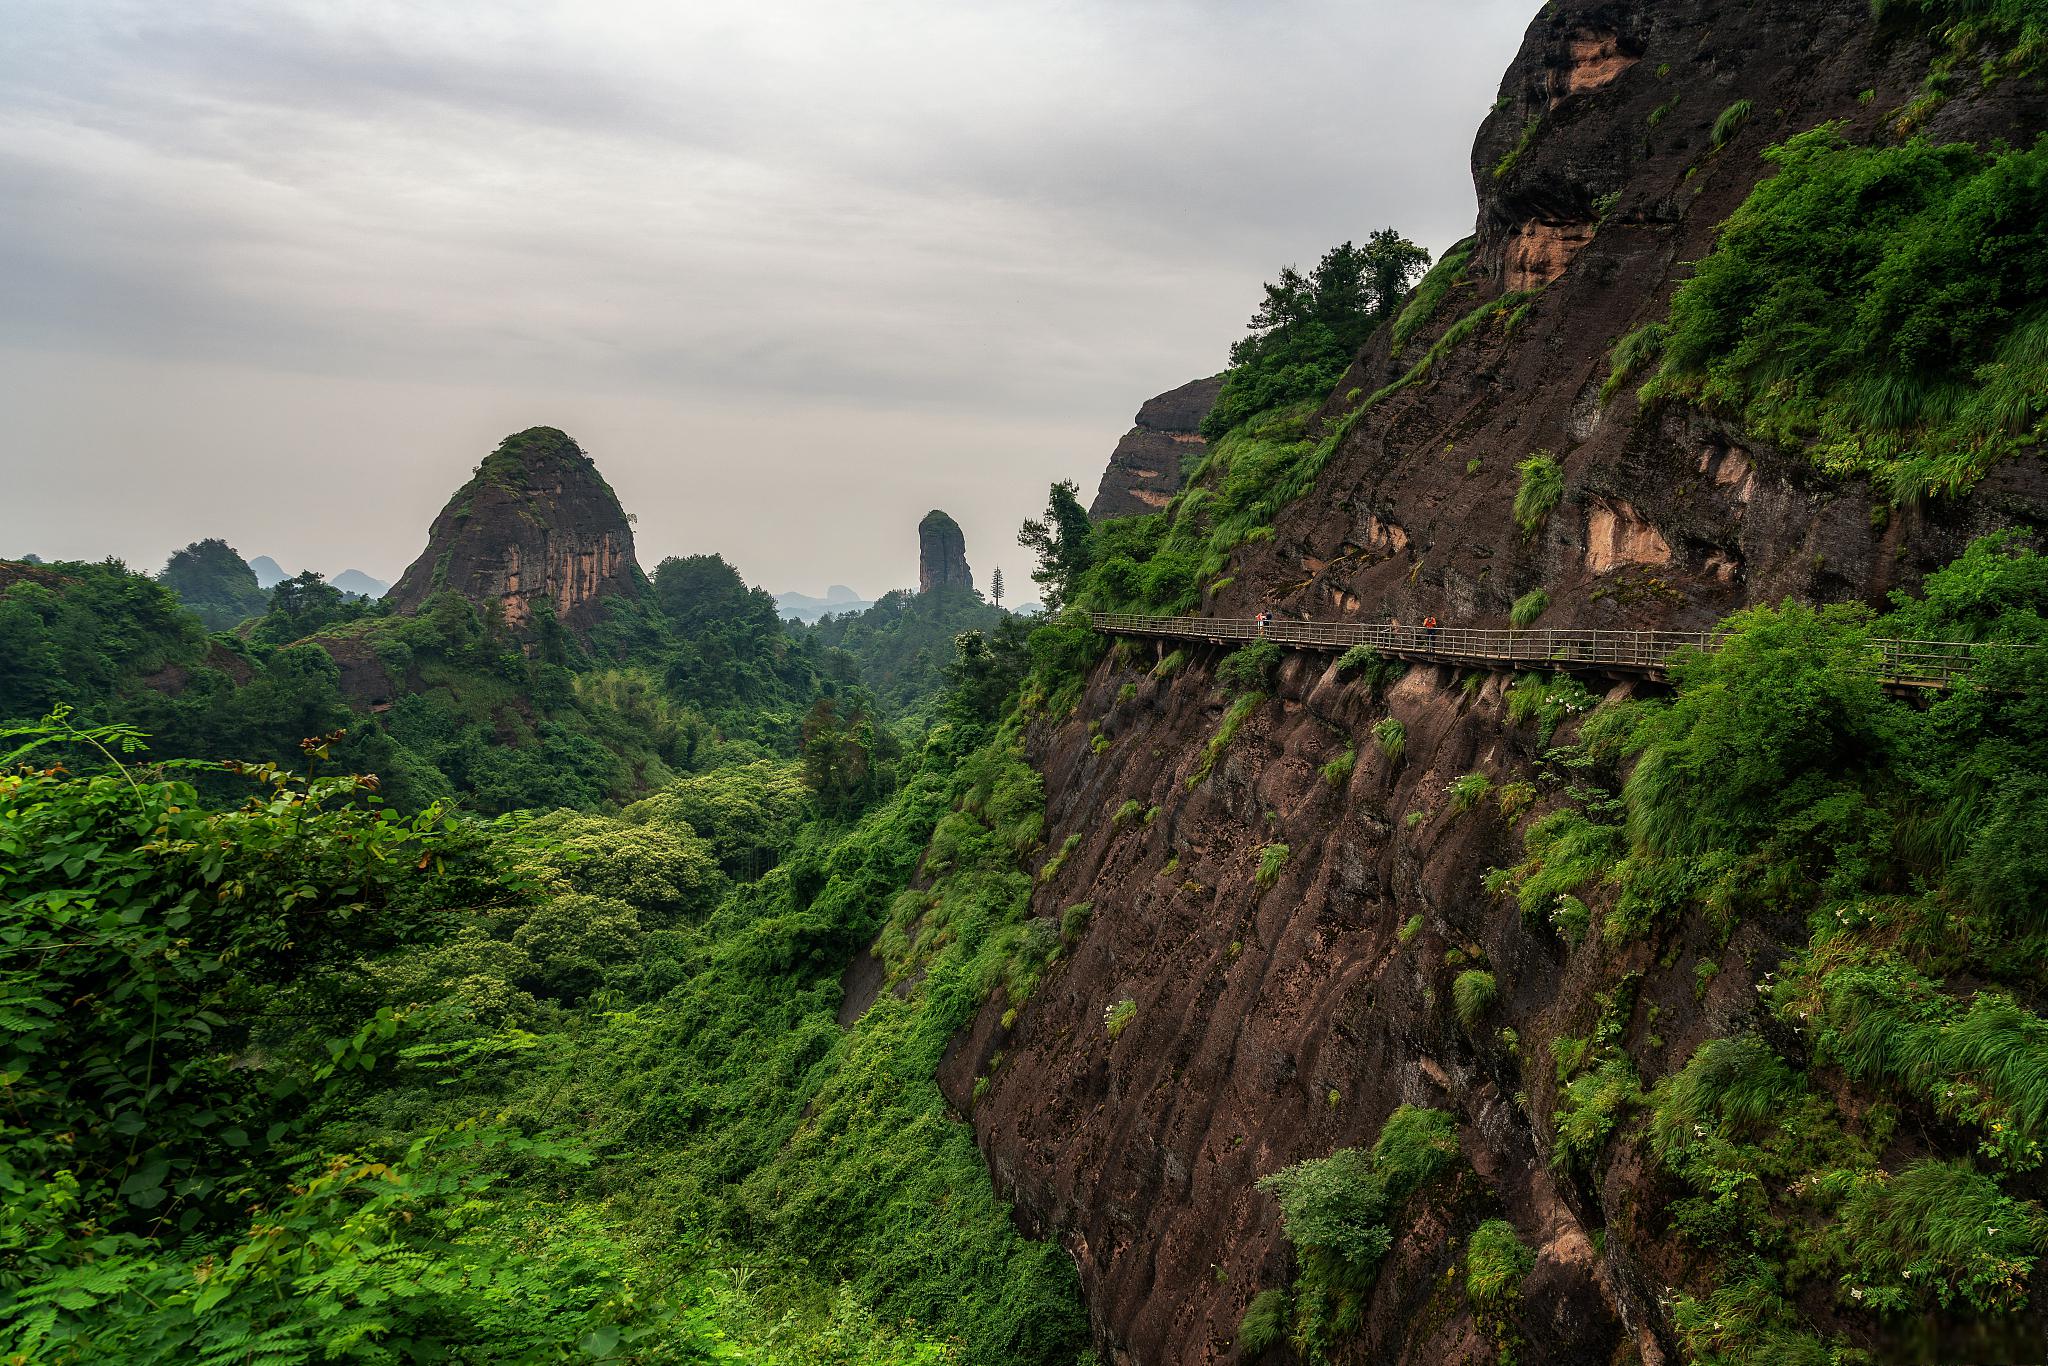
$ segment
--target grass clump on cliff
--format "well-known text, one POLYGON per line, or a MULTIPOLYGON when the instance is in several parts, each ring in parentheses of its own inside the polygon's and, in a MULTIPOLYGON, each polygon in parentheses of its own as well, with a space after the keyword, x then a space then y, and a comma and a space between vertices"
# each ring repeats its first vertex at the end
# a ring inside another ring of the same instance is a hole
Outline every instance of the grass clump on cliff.
POLYGON ((1710 131, 1709 144, 1711 149, 1718 151, 1734 138, 1751 117, 1753 106, 1751 100, 1743 99, 1731 104, 1717 117, 1710 131))
POLYGON ((1468 1032, 1475 1028, 1480 1020, 1491 1007, 1497 995, 1496 979, 1492 973, 1481 969, 1469 969, 1460 973, 1453 983, 1452 996, 1455 1010, 1461 1024, 1468 1032))
POLYGON ((1276 881, 1279 873, 1290 855, 1290 847, 1282 842, 1262 847, 1254 882, 1261 889, 1269 887, 1276 881))
POLYGON ((1409 665, 1404 661, 1383 656, 1369 646, 1361 644, 1350 647, 1337 659, 1336 668, 1340 676, 1354 676, 1374 692, 1382 691, 1405 674, 1409 665))
POLYGON ((1509 615, 1511 625, 1519 630, 1529 627, 1547 610, 1550 601, 1546 590, 1537 588, 1517 598, 1511 607, 1509 615))
POLYGON ((1894 501, 1967 490, 1993 464, 2048 435, 2048 310, 2040 301, 2048 274, 2048 217, 2038 211, 2048 171, 2048 137, 2026 148, 1935 145, 1916 138, 1900 146, 1859 147, 1830 125, 1792 138, 1764 154, 1778 168, 1727 222, 1716 246, 1674 296, 1661 367, 1643 391, 1729 410, 1761 438, 1806 450, 1830 473, 1870 476, 1894 501))
POLYGON ((1538 450, 1517 465, 1520 481, 1512 506, 1512 518, 1524 538, 1533 536, 1563 496, 1564 487, 1562 469, 1554 454, 1547 450, 1538 450))
POLYGON ((1466 1261, 1468 1298, 1475 1309, 1498 1314, 1513 1307, 1519 1300, 1522 1281, 1533 1268, 1535 1259, 1533 1251, 1522 1242, 1513 1224, 1503 1219, 1491 1219, 1481 1224, 1473 1233, 1468 1243, 1466 1261))
POLYGON ((1372 735, 1376 745, 1389 764, 1399 764, 1405 752, 1406 738, 1406 726, 1397 718, 1389 716, 1383 718, 1372 727, 1372 735))
POLYGON ((1333 789, 1342 789, 1349 780, 1356 766, 1357 750, 1356 746, 1350 746, 1321 766, 1319 771, 1324 782, 1333 789))

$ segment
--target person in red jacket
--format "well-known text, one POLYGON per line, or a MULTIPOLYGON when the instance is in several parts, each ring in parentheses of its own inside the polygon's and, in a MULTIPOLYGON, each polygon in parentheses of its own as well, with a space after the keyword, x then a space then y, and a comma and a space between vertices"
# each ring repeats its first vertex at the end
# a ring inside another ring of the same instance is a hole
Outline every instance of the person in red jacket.
POLYGON ((1438 622, 1434 615, 1425 616, 1423 624, 1428 645, 1434 649, 1438 633, 1438 622))

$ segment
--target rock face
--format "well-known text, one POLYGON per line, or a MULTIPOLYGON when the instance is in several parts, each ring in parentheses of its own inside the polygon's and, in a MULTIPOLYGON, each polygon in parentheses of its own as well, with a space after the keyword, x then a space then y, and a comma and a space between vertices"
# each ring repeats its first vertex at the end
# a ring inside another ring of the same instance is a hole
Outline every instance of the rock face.
POLYGON ((532 623, 538 603, 549 604, 557 621, 582 636, 602 617, 606 596, 638 597, 647 583, 635 559, 632 530, 615 494, 578 445, 558 429, 538 427, 507 437, 433 521, 427 546, 387 595, 398 612, 416 613, 431 594, 448 588, 483 608, 495 604, 510 627, 523 630, 532 623))
POLYGON ((934 509, 919 524, 920 569, 919 574, 919 592, 925 593, 944 588, 973 589, 972 572, 965 559, 963 533, 957 522, 944 512, 934 509))
POLYGON ((1089 514, 1096 519, 1144 514, 1161 508, 1181 487, 1184 466, 1206 448, 1198 429, 1219 395, 1224 376, 1219 375, 1190 382, 1146 402, 1136 415, 1136 424, 1121 440, 1110 457, 1089 514))
MULTIPOLYGON (((1046 848, 1068 850, 1032 906, 1055 925, 1065 907, 1092 904, 1085 930, 1006 1025, 1001 991, 955 1043, 940 1076, 1028 1228, 1063 1240, 1078 1264, 1105 1362, 1236 1362, 1235 1327, 1254 1294, 1283 1282, 1291 1255, 1261 1175, 1373 1139, 1396 1105, 1430 1104, 1457 1116, 1466 1176, 1400 1226, 1342 1362, 1479 1362, 1497 1354, 1457 1287, 1463 1238, 1481 1218, 1506 1217, 1538 1256, 1513 1317, 1520 1363, 1683 1361, 1665 1294, 1696 1261, 1662 1214, 1672 1198, 1626 1127, 1583 1177, 1553 1172, 1540 1122, 1559 1090, 1544 1041, 1593 1028, 1601 985, 1623 971, 1644 974, 1624 1035, 1646 1086, 1756 1013, 1757 981, 1782 949, 1747 922, 1725 943, 1696 926, 1659 943, 1568 948, 1480 886, 1485 872, 1520 858, 1520 836, 1491 806, 1454 816, 1443 792, 1462 773, 1531 781, 1544 744, 1505 714, 1506 677, 1417 667, 1378 700, 1316 656, 1292 656, 1207 778, 1189 786, 1225 705, 1203 650, 1161 679, 1150 647, 1108 655, 1070 716, 1039 721, 1029 740, 1046 785, 1046 848), (1488 961, 1500 993, 1484 1030, 1462 1030, 1451 1009, 1452 952, 1488 961), (1406 726, 1406 755, 1391 761, 1373 744, 1372 723, 1389 714, 1406 726), (1115 1040, 1102 1027, 1104 1006, 1128 996, 1137 1012, 1115 1040), (1262 849, 1289 847, 1270 886, 1258 883, 1262 849), (1334 787, 1317 770, 1349 750, 1356 766, 1334 787)), ((1276 515, 1273 537, 1241 547, 1212 612, 1503 625, 1517 596, 1544 587, 1550 626, 1703 628, 1740 606, 1783 598, 1881 600, 1999 525, 2048 523, 2048 475, 2037 456, 2000 465, 1969 498, 1874 518, 1872 495, 1683 405, 1597 404, 1615 339, 1666 312, 1671 290, 1762 176, 1761 147, 1834 118, 1867 140, 1916 92, 1932 53, 1912 35, 1877 31, 1866 0, 1556 0, 1531 26, 1474 150, 1479 247, 1464 284, 1397 357, 1383 331, 1335 391, 1376 393, 1472 308, 1508 290, 1543 286, 1514 328, 1485 327, 1350 428, 1309 492, 1276 515), (1547 448, 1562 466, 1565 494, 1535 535, 1523 538, 1511 520, 1518 461, 1547 448), (1720 110, 1748 98, 1760 115, 1711 156, 1708 132, 1720 110)), ((2039 91, 1968 82, 1936 116, 1927 135, 2029 143, 2048 119, 2039 91)), ((1832 1318, 1824 1293, 1806 1302, 1824 1330, 1867 1335, 1867 1319, 1832 1318)))

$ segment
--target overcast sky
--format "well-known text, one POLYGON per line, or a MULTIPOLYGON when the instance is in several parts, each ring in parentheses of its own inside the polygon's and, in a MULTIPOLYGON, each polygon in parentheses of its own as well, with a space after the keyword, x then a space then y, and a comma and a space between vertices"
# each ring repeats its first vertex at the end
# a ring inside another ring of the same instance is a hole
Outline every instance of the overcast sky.
POLYGON ((1014 531, 1059 477, 1093 490, 1106 457, 1144 398, 1217 369, 1274 270, 1389 223, 1435 251, 1471 230, 1469 145, 1537 0, 488 0, 0 0, 0 555, 122 559, 153 571, 176 546, 210 534, 285 565, 397 578, 450 493, 505 433, 544 423, 577 437, 636 515, 640 560, 715 549, 765 587, 816 592, 837 581, 871 595, 916 580, 915 523, 934 505, 960 520, 979 583, 1000 563, 1018 594, 1028 568, 1014 531))

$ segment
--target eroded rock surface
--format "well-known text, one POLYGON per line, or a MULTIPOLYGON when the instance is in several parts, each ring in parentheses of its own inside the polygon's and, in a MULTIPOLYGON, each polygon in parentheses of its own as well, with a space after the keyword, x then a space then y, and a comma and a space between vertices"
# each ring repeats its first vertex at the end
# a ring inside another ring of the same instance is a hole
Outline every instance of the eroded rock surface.
MULTIPOLYGON (((1137 643, 1111 652, 1071 715, 1039 720, 1029 741, 1046 783, 1048 848, 1079 841, 1033 899, 1038 916, 1090 902, 1085 932, 1016 1012, 999 991, 951 1052, 940 1081, 974 1126, 997 1182, 1031 1229, 1062 1239, 1077 1261, 1105 1360, 1150 1365, 1236 1361, 1235 1326, 1254 1294, 1284 1281, 1291 1256, 1261 1175, 1372 1138, 1402 1102, 1446 1108, 1460 1124, 1460 1175, 1404 1218, 1343 1363, 1496 1361, 1500 1347, 1455 1289, 1464 1239, 1482 1218, 1507 1217, 1538 1257, 1512 1324, 1523 1364, 1681 1361, 1665 1300, 1693 1257, 1669 1225, 1653 1165, 1627 1133, 1576 1178, 1547 1162, 1557 1080, 1543 1041, 1592 1029, 1603 982, 1644 974, 1624 1035, 1646 1085, 1752 1015, 1774 945, 1748 926, 1724 944, 1699 925, 1665 943, 1571 949, 1480 883, 1522 852, 1515 826, 1491 803, 1455 813, 1445 788, 1467 772, 1526 782, 1552 738, 1507 718, 1508 677, 1415 668, 1382 695, 1337 675, 1326 656, 1293 655, 1207 778, 1190 784, 1228 702, 1201 647, 1164 679, 1152 672, 1164 649, 1137 643), (1479 1028, 1462 1029, 1449 1005, 1458 963, 1485 960, 1500 994, 1479 1028), (1399 757, 1381 752, 1371 727, 1389 715, 1406 727, 1399 757), (1129 996, 1137 1014, 1114 1041, 1103 1030, 1104 1007, 1129 996), (1263 850, 1288 846, 1270 886, 1256 878, 1263 850), (1356 765, 1332 784, 1320 769, 1350 751, 1356 765)), ((1510 288, 1540 289, 1511 327, 1491 323, 1350 428, 1311 492, 1278 513, 1272 538, 1240 546, 1210 612, 1503 626, 1517 596, 1547 591, 1546 626, 1704 629, 1738 607, 1784 598, 1881 601, 1997 526, 2048 524, 2048 476, 2037 456, 2002 464, 1966 499, 1874 515, 1872 493, 1685 406, 1640 407, 1630 386, 1600 402, 1615 339, 1666 313, 1671 290, 1764 173, 1762 146, 1834 118, 1867 139, 1916 91, 1932 54, 1908 36, 1878 34, 1866 0, 1560 0, 1533 23, 1473 151, 1481 214, 1471 284, 1396 357, 1382 333, 1339 386, 1325 417, 1396 379, 1459 317, 1510 288), (1519 462, 1550 451, 1563 472, 1563 496, 1527 535, 1512 518, 1519 462), (1711 156, 1706 133, 1721 110, 1744 98, 1760 115, 1711 156)), ((2048 118, 2038 92, 1959 90, 1941 118, 1976 137, 2028 143, 2048 118)))
POLYGON ((450 589, 482 608, 502 612, 505 623, 517 631, 532 627, 537 611, 546 610, 570 630, 584 635, 602 616, 606 596, 635 597, 645 590, 645 579, 635 559, 632 529, 614 492, 574 440, 556 429, 540 427, 509 436, 452 498, 433 522, 426 548, 387 595, 395 610, 413 614, 436 592, 450 589))
POLYGON ((1207 445, 1198 428, 1217 400, 1223 380, 1221 375, 1191 382, 1147 401, 1137 413, 1134 427, 1121 439, 1111 456, 1090 509, 1090 516, 1098 519, 1148 513, 1163 507, 1182 486, 1184 469, 1197 461, 1207 445))

